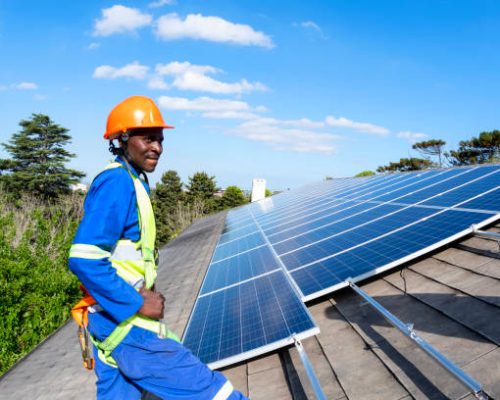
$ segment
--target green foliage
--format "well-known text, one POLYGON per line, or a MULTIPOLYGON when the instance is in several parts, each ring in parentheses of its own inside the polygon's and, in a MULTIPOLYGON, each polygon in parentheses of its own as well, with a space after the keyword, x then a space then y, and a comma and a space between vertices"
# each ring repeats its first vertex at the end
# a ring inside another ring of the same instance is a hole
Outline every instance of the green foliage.
POLYGON ((214 176, 210 176, 205 172, 195 172, 190 178, 186 188, 187 190, 187 202, 193 206, 196 202, 201 202, 205 208, 204 213, 208 214, 218 209, 218 204, 214 197, 214 194, 217 190, 216 182, 214 176))
POLYGON ((449 163, 453 166, 458 166, 497 162, 500 156, 500 130, 494 130, 487 132, 481 132, 478 137, 474 137, 469 140, 460 141, 459 146, 457 150, 452 150, 445 154, 449 163))
POLYGON ((365 170, 355 175, 355 177, 366 177, 375 175, 375 172, 374 172, 370 170, 365 170))
POLYGON ((180 229, 177 211, 178 207, 182 205, 185 197, 182 188, 183 185, 177 171, 169 170, 162 175, 161 182, 157 184, 156 188, 153 193, 152 199, 157 223, 157 244, 159 245, 167 242, 174 237, 180 229))
POLYGON ((204 199, 208 199, 212 198, 217 189, 215 178, 214 176, 209 176, 205 171, 193 173, 193 176, 189 177, 189 181, 187 185, 188 199, 191 200, 195 198, 204 199))
POLYGON ((442 140, 438 139, 430 139, 432 140, 423 141, 413 144, 412 149, 419 151, 422 155, 426 156, 435 157, 437 156, 438 160, 438 164, 441 168, 442 164, 443 148, 446 144, 446 142, 442 140))
POLYGON ((273 191, 270 190, 266 188, 265 191, 265 197, 268 197, 273 195, 273 191))
POLYGON ((391 172, 400 171, 398 172, 421 170, 433 166, 433 163, 429 160, 417 158, 401 158, 399 162, 391 162, 386 166, 381 166, 377 168, 377 172, 391 172))
POLYGON ((6 190, 17 196, 22 193, 32 193, 45 198, 54 198, 62 194, 70 193, 70 185, 79 181, 85 174, 79 171, 67 169, 64 164, 75 156, 63 147, 70 142, 71 137, 68 133, 68 129, 54 123, 47 115, 33 113, 30 119, 20 121, 21 130, 13 134, 8 144, 2 144, 6 151, 10 153, 12 159, 0 159, 0 181, 6 190))
POLYGON ((17 205, 10 202, 3 191, 0 191, 0 266, 0 336, 0 374, 4 373, 16 361, 28 352, 42 340, 65 322, 69 318, 71 306, 80 298, 79 283, 67 267, 67 255, 81 215, 83 197, 77 195, 60 198, 57 202, 42 202, 32 197, 26 197, 18 200, 17 205))
POLYGON ((248 200, 241 189, 236 186, 228 186, 225 190, 220 202, 220 205, 222 209, 237 207, 242 205, 248 203, 248 200))

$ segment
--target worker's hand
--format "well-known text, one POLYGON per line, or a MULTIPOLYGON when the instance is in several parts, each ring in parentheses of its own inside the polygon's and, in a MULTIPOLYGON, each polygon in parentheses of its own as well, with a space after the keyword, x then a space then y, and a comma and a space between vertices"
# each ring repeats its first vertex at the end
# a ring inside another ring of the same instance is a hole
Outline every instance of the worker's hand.
POLYGON ((144 300, 142 307, 138 310, 138 314, 157 320, 162 319, 164 315, 164 307, 165 297, 160 293, 147 289, 144 287, 139 290, 139 292, 144 300))

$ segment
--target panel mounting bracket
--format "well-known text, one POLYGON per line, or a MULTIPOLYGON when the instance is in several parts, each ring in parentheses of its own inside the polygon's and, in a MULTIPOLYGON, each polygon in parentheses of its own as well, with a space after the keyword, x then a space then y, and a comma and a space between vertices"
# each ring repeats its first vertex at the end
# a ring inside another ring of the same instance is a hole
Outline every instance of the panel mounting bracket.
POLYGON ((356 285, 350 277, 347 281, 352 289, 386 319, 390 323, 419 346, 421 349, 463 385, 469 389, 478 400, 487 400, 491 399, 483 390, 481 384, 474 379, 422 338, 418 334, 414 329, 414 325, 410 323, 405 324, 379 303, 356 285))
POLYGON ((472 225, 471 228, 475 236, 487 239, 496 241, 498 246, 498 250, 500 251, 500 233, 480 230, 476 225, 472 225))
POLYGON ((306 372, 311 385, 316 397, 316 399, 321 400, 328 400, 324 393, 322 389, 319 381, 312 366, 305 350, 302 345, 300 339, 293 333, 292 338, 295 346, 298 352, 306 372))

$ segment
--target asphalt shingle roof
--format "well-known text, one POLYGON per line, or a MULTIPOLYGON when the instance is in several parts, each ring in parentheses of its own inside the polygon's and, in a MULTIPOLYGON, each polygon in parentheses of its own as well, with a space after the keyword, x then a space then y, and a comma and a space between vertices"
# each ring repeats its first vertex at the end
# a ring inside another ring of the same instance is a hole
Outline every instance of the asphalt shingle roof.
MULTIPOLYGON (((387 274, 375 277, 359 286, 404 322, 412 322, 420 335, 482 384, 490 396, 500 398, 500 268, 499 245, 494 241, 471 237, 387 274)), ((302 342, 328 399, 473 399, 472 395, 410 341, 389 324, 348 287, 338 292, 307 304, 321 331, 320 335, 302 342)), ((75 327, 70 321, 51 336, 0 378, 0 399, 95 399, 94 373, 82 369, 75 327)), ((186 324, 224 221, 223 213, 196 222, 161 251, 161 260, 157 288, 167 296, 166 321, 171 329, 181 334, 186 324)), ((237 388, 254 399, 313 399, 314 395, 297 352, 291 347, 224 369, 225 373, 237 388)), ((498 226, 489 228, 498 232, 498 226)))

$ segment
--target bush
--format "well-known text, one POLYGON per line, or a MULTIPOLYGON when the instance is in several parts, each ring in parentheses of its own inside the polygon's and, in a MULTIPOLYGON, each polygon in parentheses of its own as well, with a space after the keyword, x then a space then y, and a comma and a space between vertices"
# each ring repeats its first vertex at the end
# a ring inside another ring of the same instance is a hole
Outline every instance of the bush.
POLYGON ((0 374, 2 374, 43 339, 67 321, 70 315, 70 307, 81 297, 78 281, 69 270, 67 266, 67 257, 71 243, 81 216, 83 199, 81 195, 71 195, 50 203, 44 202, 32 197, 25 197, 13 202, 0 189, 0 223, 2 227, 0 235, 0 374))

